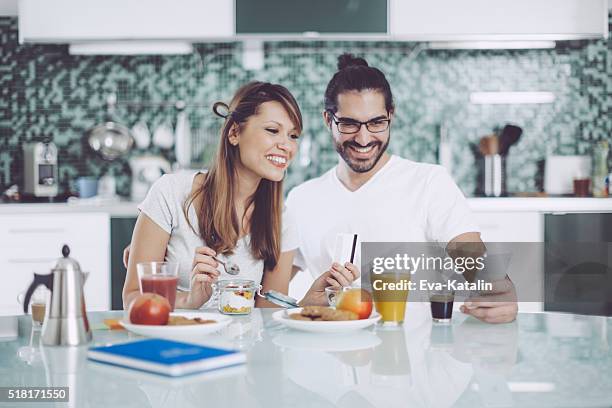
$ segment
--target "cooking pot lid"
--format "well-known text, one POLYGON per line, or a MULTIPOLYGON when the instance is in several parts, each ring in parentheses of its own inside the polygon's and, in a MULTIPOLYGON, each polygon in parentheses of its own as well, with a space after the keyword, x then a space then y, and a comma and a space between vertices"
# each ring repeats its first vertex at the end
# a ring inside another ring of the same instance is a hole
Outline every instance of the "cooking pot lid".
POLYGON ((113 160, 128 153, 133 144, 133 136, 130 130, 126 127, 116 122, 109 121, 91 128, 87 133, 89 145, 93 150, 101 155, 104 159, 113 160))

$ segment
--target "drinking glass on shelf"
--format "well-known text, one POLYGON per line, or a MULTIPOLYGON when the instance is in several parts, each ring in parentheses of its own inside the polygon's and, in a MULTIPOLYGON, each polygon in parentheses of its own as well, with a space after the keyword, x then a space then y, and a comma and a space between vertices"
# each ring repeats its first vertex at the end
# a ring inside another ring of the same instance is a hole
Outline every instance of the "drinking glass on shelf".
POLYGON ((172 262, 141 262, 137 264, 137 272, 139 279, 140 293, 156 293, 166 298, 169 302, 173 312, 175 305, 178 277, 178 270, 179 264, 172 262))

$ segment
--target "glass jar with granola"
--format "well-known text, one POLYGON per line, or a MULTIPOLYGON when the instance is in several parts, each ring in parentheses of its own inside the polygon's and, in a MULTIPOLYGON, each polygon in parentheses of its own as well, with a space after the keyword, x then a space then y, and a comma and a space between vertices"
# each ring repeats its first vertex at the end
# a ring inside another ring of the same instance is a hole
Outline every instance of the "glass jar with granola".
POLYGON ((218 311, 224 314, 241 315, 250 314, 254 306, 256 293, 260 287, 252 280, 235 279, 231 280, 225 280, 219 281, 216 285, 219 292, 219 298, 218 311))

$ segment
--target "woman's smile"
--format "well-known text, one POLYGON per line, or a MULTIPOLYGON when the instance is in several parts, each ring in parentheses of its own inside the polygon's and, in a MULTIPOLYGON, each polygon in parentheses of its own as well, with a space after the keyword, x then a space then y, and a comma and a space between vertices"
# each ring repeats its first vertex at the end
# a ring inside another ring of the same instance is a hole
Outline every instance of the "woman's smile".
POLYGON ((266 156, 266 159, 271 162, 271 164, 280 169, 285 169, 288 165, 288 160, 287 156, 270 154, 266 156))

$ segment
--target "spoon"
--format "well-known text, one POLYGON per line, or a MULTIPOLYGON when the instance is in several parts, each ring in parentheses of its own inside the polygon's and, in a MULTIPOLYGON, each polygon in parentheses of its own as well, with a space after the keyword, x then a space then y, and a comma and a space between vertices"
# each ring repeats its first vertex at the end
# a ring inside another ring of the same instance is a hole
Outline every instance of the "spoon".
POLYGON ((236 275, 240 273, 240 269, 238 265, 230 261, 226 261, 226 262, 219 260, 216 256, 211 257, 214 259, 222 265, 223 265, 225 272, 230 275, 236 275))

